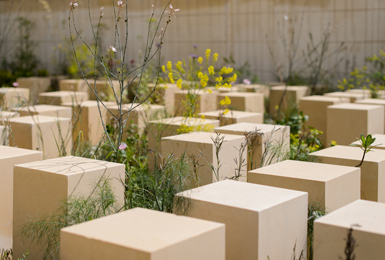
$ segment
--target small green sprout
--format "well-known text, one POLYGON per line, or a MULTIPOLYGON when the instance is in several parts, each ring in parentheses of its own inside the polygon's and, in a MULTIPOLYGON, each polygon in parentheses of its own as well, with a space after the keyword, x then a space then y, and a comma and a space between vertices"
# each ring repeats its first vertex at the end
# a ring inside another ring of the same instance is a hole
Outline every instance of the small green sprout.
POLYGON ((363 164, 366 153, 370 152, 372 149, 373 148, 379 145, 380 144, 375 145, 371 145, 375 142, 376 138, 373 138, 371 134, 367 135, 366 137, 362 134, 361 133, 360 139, 356 138, 359 140, 360 144, 352 144, 352 146, 356 146, 361 148, 363 151, 363 156, 360 163, 356 166, 354 167, 359 167, 363 164))

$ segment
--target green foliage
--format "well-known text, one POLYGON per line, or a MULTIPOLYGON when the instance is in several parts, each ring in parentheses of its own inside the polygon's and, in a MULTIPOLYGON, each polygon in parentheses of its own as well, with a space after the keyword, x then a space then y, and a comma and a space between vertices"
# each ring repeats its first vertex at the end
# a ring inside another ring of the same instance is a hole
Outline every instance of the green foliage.
POLYGON ((361 162, 355 167, 359 167, 363 164, 366 153, 370 152, 374 147, 379 146, 377 145, 373 145, 374 141, 375 143, 376 138, 373 138, 371 134, 370 134, 365 137, 362 133, 359 140, 357 137, 360 143, 359 145, 356 144, 352 144, 352 146, 356 146, 361 148, 363 151, 363 156, 361 162))
POLYGON ((313 258, 313 246, 314 226, 314 221, 323 216, 326 215, 326 212, 318 203, 308 204, 308 215, 307 234, 307 238, 308 243, 307 246, 308 260, 312 260, 313 258))
MULTIPOLYGON (((12 260, 13 258, 13 251, 12 249, 6 250, 2 249, 1 251, 0 249, 0 260, 12 260)), ((29 255, 29 251, 27 250, 23 255, 21 259, 19 257, 18 260, 27 260, 29 255)))
POLYGON ((12 87, 13 83, 16 82, 16 78, 15 75, 11 74, 13 73, 7 70, 0 70, 0 87, 12 87))
MULTIPOLYGON (((91 52, 90 52, 85 44, 81 44, 83 45, 76 46, 75 49, 80 66, 86 78, 90 78, 94 76, 94 58, 91 52)), ((74 56, 72 55, 71 55, 69 60, 68 73, 72 78, 80 78, 81 74, 76 60, 74 56)), ((91 47, 94 48, 94 46, 91 47)))

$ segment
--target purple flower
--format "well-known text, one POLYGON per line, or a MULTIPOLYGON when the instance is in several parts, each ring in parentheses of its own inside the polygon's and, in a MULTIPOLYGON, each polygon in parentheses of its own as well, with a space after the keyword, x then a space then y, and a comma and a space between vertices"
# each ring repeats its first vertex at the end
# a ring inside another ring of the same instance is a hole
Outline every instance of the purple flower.
POLYGON ((188 56, 192 58, 194 59, 199 57, 198 56, 193 54, 188 56))
POLYGON ((243 82, 244 84, 249 85, 251 84, 250 80, 248 79, 244 79, 243 82))
POLYGON ((13 87, 18 87, 20 85, 16 82, 13 82, 12 86, 13 84, 13 87))
POLYGON ((119 147, 120 150, 125 150, 127 147, 128 146, 124 143, 121 143, 119 147))
POLYGON ((198 44, 193 44, 193 48, 196 48, 194 49, 198 48, 198 44))

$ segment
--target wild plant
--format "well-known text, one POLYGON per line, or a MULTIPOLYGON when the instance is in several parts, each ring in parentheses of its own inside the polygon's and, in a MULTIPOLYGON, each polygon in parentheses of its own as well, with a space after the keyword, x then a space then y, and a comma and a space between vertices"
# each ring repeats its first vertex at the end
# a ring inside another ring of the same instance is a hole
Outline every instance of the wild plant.
MULTIPOLYGON (((0 251, 0 260, 12 260, 13 258, 13 250, 11 249, 8 250, 2 249, 0 251)), ((16 260, 27 260, 29 255, 29 251, 28 250, 23 254, 21 259, 19 258, 16 260)))
MULTIPOLYGON (((215 137, 211 137, 211 139, 214 145, 215 149, 215 151, 216 165, 215 165, 210 162, 208 162, 213 172, 216 179, 216 181, 220 181, 220 169, 222 166, 220 159, 220 153, 222 146, 225 141, 225 136, 220 134, 221 133, 215 133, 215 137)), ((202 152, 200 150, 201 155, 203 156, 202 152)))
POLYGON ((373 151, 371 150, 380 144, 374 145, 372 144, 375 142, 376 138, 373 138, 371 134, 367 135, 366 137, 362 134, 361 133, 360 139, 357 138, 357 141, 358 139, 360 143, 361 144, 352 144, 352 146, 354 146, 358 147, 363 151, 363 155, 361 160, 359 164, 354 167, 361 167, 364 162, 365 156, 368 152, 373 151))
POLYGON ((344 251, 345 256, 344 258, 340 257, 338 257, 342 260, 354 260, 356 259, 354 251, 355 249, 358 245, 356 244, 356 240, 353 236, 353 227, 360 227, 360 225, 356 224, 355 224, 351 226, 351 227, 348 231, 348 233, 346 239, 346 243, 344 251))
POLYGON ((234 158, 234 161, 236 165, 234 176, 229 179, 235 180, 239 180, 240 177, 241 179, 244 170, 242 169, 245 167, 247 167, 247 156, 246 158, 244 157, 245 153, 246 150, 247 152, 248 147, 248 143, 246 139, 245 137, 245 142, 242 142, 239 148, 234 147, 238 152, 238 157, 234 158))
POLYGON ((275 138, 278 133, 280 129, 273 128, 271 132, 267 136, 262 139, 264 150, 261 158, 260 167, 268 166, 274 163, 286 160, 288 157, 288 153, 290 149, 286 143, 287 134, 288 128, 284 127, 286 128, 282 128, 281 137, 275 138))
POLYGON ((320 204, 316 202, 313 202, 308 204, 308 213, 307 234, 307 254, 308 260, 313 260, 313 255, 314 247, 313 249, 314 225, 314 221, 328 213, 325 210, 320 204))

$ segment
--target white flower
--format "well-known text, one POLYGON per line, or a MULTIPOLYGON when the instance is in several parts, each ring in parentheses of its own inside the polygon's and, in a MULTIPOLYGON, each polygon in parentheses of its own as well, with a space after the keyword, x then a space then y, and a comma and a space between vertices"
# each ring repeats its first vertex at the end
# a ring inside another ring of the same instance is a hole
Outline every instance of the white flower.
POLYGON ((168 14, 170 18, 172 16, 176 17, 174 13, 179 11, 181 9, 174 9, 174 8, 170 3, 169 7, 170 11, 166 11, 168 14))
POLYGON ((110 46, 109 49, 106 50, 111 51, 115 53, 117 52, 117 50, 114 46, 110 46))
POLYGON ((72 10, 76 8, 74 7, 78 7, 79 3, 78 5, 77 0, 73 1, 75 2, 70 2, 69 6, 70 10, 72 10))
POLYGON ((284 17, 284 20, 288 20, 289 19, 287 15, 284 15, 283 19, 284 17))
POLYGON ((104 15, 103 11, 104 7, 101 7, 100 9, 101 13, 100 16, 102 17, 104 15))
POLYGON ((124 2, 122 1, 118 1, 117 4, 119 8, 122 8, 126 5, 122 3, 124 2))

